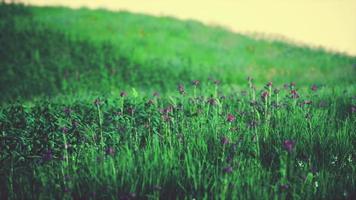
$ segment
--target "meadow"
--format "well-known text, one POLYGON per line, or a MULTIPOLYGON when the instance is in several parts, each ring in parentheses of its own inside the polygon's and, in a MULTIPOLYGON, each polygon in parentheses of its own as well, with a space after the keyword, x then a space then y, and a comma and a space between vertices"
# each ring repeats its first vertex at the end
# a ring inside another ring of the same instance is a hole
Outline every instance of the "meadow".
POLYGON ((182 21, 169 17, 156 17, 132 13, 82 9, 76 10, 60 7, 26 7, 22 5, 0 3, 0 199, 352 199, 356 198, 356 99, 355 74, 356 58, 337 53, 284 42, 257 38, 230 32, 221 27, 210 27, 195 21, 182 21))

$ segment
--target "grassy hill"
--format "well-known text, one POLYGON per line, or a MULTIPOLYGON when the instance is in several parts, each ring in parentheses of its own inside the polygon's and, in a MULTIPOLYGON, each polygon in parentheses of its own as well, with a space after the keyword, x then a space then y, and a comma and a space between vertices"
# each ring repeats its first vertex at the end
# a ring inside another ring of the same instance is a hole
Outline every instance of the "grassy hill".
POLYGON ((75 93, 79 91, 95 91, 102 93, 125 88, 134 87, 143 92, 157 90, 163 92, 175 90, 178 83, 190 81, 197 79, 203 81, 209 78, 220 80, 228 88, 240 87, 245 84, 247 76, 253 76, 259 85, 271 81, 280 84, 295 82, 300 86, 309 86, 313 84, 345 87, 354 84, 356 58, 335 53, 327 52, 321 49, 311 49, 277 41, 259 40, 243 35, 230 32, 220 27, 210 27, 195 21, 182 21, 167 17, 156 17, 126 12, 112 12, 104 10, 95 10, 83 9, 75 10, 58 7, 26 7, 15 5, 2 5, 0 23, 1 66, 0 85, 2 94, 1 99, 11 99, 18 96, 29 97, 42 94, 75 93))

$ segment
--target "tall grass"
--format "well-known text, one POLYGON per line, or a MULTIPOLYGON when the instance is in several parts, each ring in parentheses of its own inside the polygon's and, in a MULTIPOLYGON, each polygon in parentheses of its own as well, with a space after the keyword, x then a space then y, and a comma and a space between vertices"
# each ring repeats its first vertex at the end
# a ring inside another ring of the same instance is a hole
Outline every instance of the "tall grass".
POLYGON ((300 93, 293 84, 278 92, 278 104, 276 90, 266 96, 264 92, 272 91, 276 88, 270 84, 264 89, 257 91, 253 88, 246 91, 214 96, 214 91, 220 87, 213 84, 204 87, 197 85, 179 89, 185 93, 169 97, 145 96, 138 96, 130 92, 104 98, 98 98, 90 102, 79 101, 69 104, 59 100, 39 103, 26 107, 20 104, 9 105, 1 109, 1 184, 0 197, 14 199, 69 199, 136 199, 177 199, 339 199, 350 198, 355 187, 356 168, 355 99, 348 93, 335 92, 341 98, 330 98, 330 95, 323 95, 323 90, 300 93))

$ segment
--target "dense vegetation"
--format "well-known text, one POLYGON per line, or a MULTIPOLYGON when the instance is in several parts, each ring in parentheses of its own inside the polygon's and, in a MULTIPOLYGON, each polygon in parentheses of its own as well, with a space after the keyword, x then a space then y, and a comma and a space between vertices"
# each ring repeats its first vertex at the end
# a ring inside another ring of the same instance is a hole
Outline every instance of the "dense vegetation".
POLYGON ((230 32, 218 27, 208 27, 193 21, 180 21, 165 17, 160 18, 122 12, 112 12, 100 10, 25 7, 20 5, 0 3, 0 186, 0 199, 250 199, 355 199, 356 177, 356 107, 355 74, 356 58, 329 52, 301 47, 274 41, 258 40, 230 32), (248 75, 255 76, 257 83, 250 78, 245 82, 248 75))

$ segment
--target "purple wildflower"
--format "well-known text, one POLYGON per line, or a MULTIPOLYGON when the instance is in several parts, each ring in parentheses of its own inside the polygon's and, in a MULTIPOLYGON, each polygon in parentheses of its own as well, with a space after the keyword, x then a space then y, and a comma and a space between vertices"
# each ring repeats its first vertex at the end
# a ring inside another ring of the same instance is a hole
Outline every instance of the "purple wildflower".
POLYGON ((167 122, 171 121, 171 117, 167 114, 165 114, 162 116, 164 121, 167 122))
POLYGON ((269 95, 270 94, 266 91, 265 91, 261 94, 261 98, 264 102, 266 100, 269 95))
POLYGON ((121 91, 120 93, 120 97, 126 97, 127 95, 128 94, 124 91, 121 91))
POLYGON ((317 84, 316 86, 315 84, 311 86, 311 90, 313 91, 317 91, 318 89, 317 84))
POLYGON ((112 156, 116 155, 115 154, 115 149, 112 147, 108 147, 106 150, 106 154, 112 156))
POLYGON ((180 85, 179 83, 178 88, 179 93, 183 95, 185 92, 184 86, 181 84, 180 85))
POLYGON ((233 168, 230 166, 226 167, 223 169, 223 172, 229 174, 233 172, 233 168))
POLYGON ((283 143, 283 147, 286 151, 291 152, 293 149, 295 145, 295 142, 291 140, 285 140, 283 143))
POLYGON ((224 136, 224 137, 221 138, 221 143, 222 145, 226 145, 230 143, 228 142, 230 142, 228 138, 224 136))
POLYGON ((216 105, 216 101, 215 98, 212 97, 208 99, 207 102, 208 104, 212 106, 216 105))
POLYGON ((352 105, 351 108, 351 113, 356 113, 356 106, 352 105))
POLYGON ((135 113, 135 109, 132 107, 128 107, 126 110, 126 111, 129 115, 133 115, 135 113))
POLYGON ((161 95, 157 92, 154 92, 153 95, 155 97, 159 97, 161 95))
POLYGON ((64 176, 64 179, 67 181, 71 179, 71 176, 67 174, 67 175, 64 176))
POLYGON ((328 106, 328 103, 327 102, 322 100, 322 101, 319 102, 319 107, 323 108, 328 106))
POLYGON ((272 87, 273 83, 271 81, 267 83, 266 86, 268 87, 272 87))
POLYGON ((44 161, 48 161, 52 159, 53 157, 52 151, 50 149, 45 152, 44 153, 42 156, 42 158, 44 161))
POLYGON ((99 106, 101 103, 100 99, 98 98, 94 100, 94 105, 99 106))
POLYGON ((219 80, 214 80, 214 84, 217 85, 218 85, 222 82, 219 80))
POLYGON ((236 117, 234 115, 230 114, 227 115, 227 120, 228 122, 232 122, 235 121, 236 117))
POLYGON ((280 187, 281 191, 285 191, 289 189, 289 185, 287 184, 282 184, 280 187))
POLYGON ((71 110, 69 107, 65 107, 67 108, 64 108, 63 112, 68 116, 70 115, 72 111, 71 110))
POLYGON ((62 133, 64 134, 68 133, 68 128, 66 127, 62 127, 61 130, 62 133))
POLYGON ((160 110, 161 114, 167 114, 171 112, 173 112, 173 106, 169 106, 165 108, 160 110))
POLYGON ((199 86, 200 82, 199 80, 193 80, 192 83, 195 87, 199 86))
POLYGON ((295 91, 294 89, 290 91, 291 97, 292 98, 297 99, 295 98, 299 98, 299 95, 296 90, 295 91))
POLYGON ((289 88, 289 84, 285 83, 287 84, 284 84, 284 87, 287 91, 289 88))
POLYGON ((79 123, 75 120, 73 120, 72 123, 72 128, 74 128, 74 129, 78 127, 79 125, 79 123))

